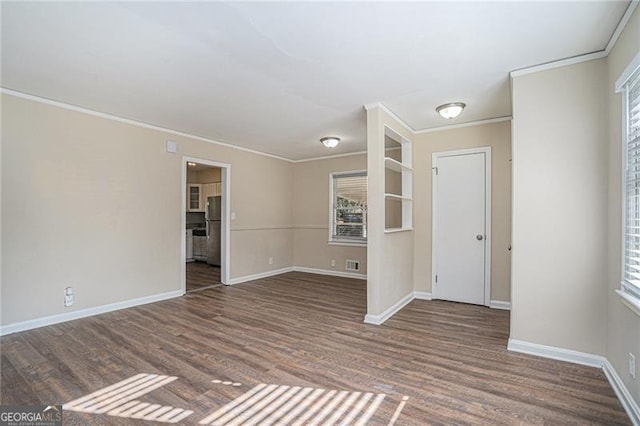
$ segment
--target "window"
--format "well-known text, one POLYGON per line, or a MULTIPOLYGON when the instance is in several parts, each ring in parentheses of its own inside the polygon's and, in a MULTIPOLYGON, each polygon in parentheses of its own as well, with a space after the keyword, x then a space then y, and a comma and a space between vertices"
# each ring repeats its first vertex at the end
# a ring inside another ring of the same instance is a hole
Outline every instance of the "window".
POLYGON ((640 66, 636 68, 626 80, 622 88, 624 95, 624 138, 626 147, 624 194, 624 210, 625 214, 624 227, 624 255, 622 288, 623 292, 640 299, 640 66))
POLYGON ((366 243, 367 233, 367 175, 365 171, 357 171, 359 172, 337 173, 331 173, 331 184, 330 242, 341 242, 349 244, 362 244, 366 243))

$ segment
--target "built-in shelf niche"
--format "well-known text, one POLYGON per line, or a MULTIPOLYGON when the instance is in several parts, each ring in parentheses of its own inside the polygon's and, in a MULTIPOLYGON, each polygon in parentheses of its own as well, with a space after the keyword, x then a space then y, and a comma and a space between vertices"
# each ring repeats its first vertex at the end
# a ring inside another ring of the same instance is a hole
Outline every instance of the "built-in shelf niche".
POLYGON ((403 231, 412 229, 412 184, 413 172, 411 156, 411 143, 393 130, 385 126, 385 147, 384 170, 385 182, 384 186, 385 196, 385 232, 392 232, 403 231))

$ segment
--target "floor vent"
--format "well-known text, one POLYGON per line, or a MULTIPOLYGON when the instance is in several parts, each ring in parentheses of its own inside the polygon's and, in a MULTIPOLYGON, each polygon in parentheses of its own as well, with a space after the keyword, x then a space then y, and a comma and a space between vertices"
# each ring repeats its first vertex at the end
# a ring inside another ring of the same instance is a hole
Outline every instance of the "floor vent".
POLYGON ((353 271, 357 272, 360 271, 359 265, 359 261, 346 259, 345 269, 348 271, 353 271))

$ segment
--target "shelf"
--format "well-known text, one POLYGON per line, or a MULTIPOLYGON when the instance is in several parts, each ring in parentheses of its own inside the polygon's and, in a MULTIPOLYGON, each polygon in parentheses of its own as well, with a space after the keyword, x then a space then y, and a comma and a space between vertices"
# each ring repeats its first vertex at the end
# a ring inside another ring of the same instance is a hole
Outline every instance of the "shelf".
POLYGON ((407 171, 411 171, 414 170, 410 167, 396 160, 389 157, 385 157, 385 167, 392 170, 398 172, 407 171))
POLYGON ((384 194, 385 198, 386 198, 398 200, 400 201, 405 200, 411 201, 412 199, 412 197, 407 197, 396 194, 388 193, 386 193, 384 194))

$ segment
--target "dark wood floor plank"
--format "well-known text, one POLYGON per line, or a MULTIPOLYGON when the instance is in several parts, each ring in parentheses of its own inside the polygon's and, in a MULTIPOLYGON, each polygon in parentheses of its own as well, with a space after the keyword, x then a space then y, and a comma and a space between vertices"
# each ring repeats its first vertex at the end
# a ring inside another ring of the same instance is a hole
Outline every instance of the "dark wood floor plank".
POLYGON ((197 291, 202 289, 221 285, 220 276, 220 267, 213 266, 203 262, 195 261, 195 262, 186 262, 186 288, 187 292, 193 291, 197 291))
MULTIPOLYGON (((234 286, 203 289, 202 283, 211 283, 211 266, 189 263, 187 280, 195 290, 183 297, 2 337, 0 341, 2 376, 0 394, 3 403, 66 403, 141 373, 177 376, 176 381, 140 397, 140 401, 192 410, 195 412, 180 423, 192 425, 261 384, 387 395, 366 424, 385 426, 407 397, 396 425, 453 424, 590 424, 625 425, 631 424, 601 370, 506 351, 510 320, 508 312, 469 305, 438 301, 414 301, 380 327, 362 323, 366 308, 366 285, 364 281, 299 273, 290 273, 234 286)), ((65 424, 139 425, 145 422, 129 418, 65 411, 65 424)))

